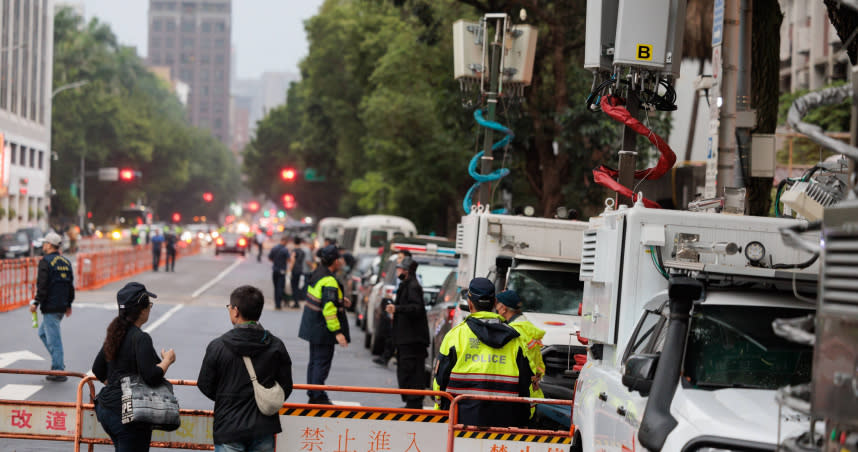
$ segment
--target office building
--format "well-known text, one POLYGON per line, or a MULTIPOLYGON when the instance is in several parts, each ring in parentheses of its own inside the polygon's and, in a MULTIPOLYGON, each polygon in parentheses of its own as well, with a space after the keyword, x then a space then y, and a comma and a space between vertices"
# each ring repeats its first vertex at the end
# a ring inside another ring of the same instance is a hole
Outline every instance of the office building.
POLYGON ((0 10, 0 126, 2 158, 0 164, 0 231, 9 232, 21 227, 45 224, 50 203, 51 129, 54 0, 24 0, 16 1, 2 0, 0 10))
POLYGON ((173 77, 190 85, 187 108, 190 121, 196 126, 208 129, 225 144, 229 145, 230 72, 231 0, 150 0, 148 16, 148 63, 153 66, 169 66, 173 77))
POLYGON ((781 62, 780 79, 782 92, 793 92, 800 89, 816 90, 837 80, 842 80, 848 77, 849 60, 835 29, 831 24, 824 2, 816 0, 779 0, 784 17, 781 28, 780 58, 781 62))

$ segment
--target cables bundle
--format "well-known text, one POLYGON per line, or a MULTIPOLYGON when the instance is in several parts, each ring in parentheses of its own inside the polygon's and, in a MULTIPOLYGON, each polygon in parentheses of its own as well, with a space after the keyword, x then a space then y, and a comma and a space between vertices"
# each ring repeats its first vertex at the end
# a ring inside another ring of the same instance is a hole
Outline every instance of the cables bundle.
MULTIPOLYGON (((476 181, 467 192, 463 201, 463 207, 466 214, 470 212, 472 204, 472 196, 476 189, 483 183, 499 180, 510 173, 509 169, 505 168, 501 168, 485 175, 481 174, 477 172, 477 165, 485 151, 480 151, 471 160, 468 167, 468 173, 476 181)), ((493 151, 508 145, 511 140, 514 136, 512 130, 496 122, 490 121, 483 118, 482 110, 478 109, 474 113, 474 118, 480 126, 501 132, 506 135, 503 139, 493 144, 491 150, 493 151)))

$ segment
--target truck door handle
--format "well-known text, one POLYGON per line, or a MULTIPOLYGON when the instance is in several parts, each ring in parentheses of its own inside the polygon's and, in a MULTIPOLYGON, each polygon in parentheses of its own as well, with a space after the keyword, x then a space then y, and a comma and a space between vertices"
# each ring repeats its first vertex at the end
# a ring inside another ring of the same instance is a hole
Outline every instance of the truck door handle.
POLYGON ((605 392, 601 392, 598 396, 599 399, 603 401, 607 401, 608 397, 606 393, 605 392))
POLYGON ((617 408, 617 413, 621 416, 625 417, 626 413, 626 411, 624 407, 621 406, 617 408))

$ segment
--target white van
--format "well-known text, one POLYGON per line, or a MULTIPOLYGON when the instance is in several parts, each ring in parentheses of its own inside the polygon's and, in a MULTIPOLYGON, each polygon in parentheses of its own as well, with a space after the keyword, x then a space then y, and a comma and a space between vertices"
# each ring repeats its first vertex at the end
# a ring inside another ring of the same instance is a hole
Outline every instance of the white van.
POLYGON ((347 220, 346 218, 332 217, 325 217, 318 221, 315 242, 315 247, 317 249, 324 245, 324 239, 332 239, 335 243, 340 244, 342 240, 343 226, 347 220))
POLYGON ((343 235, 342 246, 356 257, 363 255, 377 255, 379 249, 395 237, 413 237, 416 233, 416 226, 409 220, 402 217, 383 215, 368 215, 349 218, 343 225, 343 235))

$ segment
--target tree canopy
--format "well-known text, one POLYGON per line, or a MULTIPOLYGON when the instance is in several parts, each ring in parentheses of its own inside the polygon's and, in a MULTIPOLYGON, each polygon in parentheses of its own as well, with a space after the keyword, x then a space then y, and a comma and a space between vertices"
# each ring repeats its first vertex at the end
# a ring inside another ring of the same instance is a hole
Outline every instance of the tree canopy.
MULTIPOLYGON (((302 80, 290 87, 287 105, 273 110, 258 125, 255 137, 245 151, 244 170, 253 191, 276 199, 287 191, 295 193, 302 209, 316 216, 380 213, 398 214, 412 219, 421 231, 450 234, 463 211, 462 199, 473 181, 467 173, 468 162, 482 145, 482 130, 473 122, 473 106, 464 109, 459 84, 453 78, 452 22, 461 18, 476 21, 486 12, 506 12, 518 21, 520 7, 527 7, 528 23, 539 28, 533 83, 520 104, 504 103, 499 109, 499 122, 508 125, 517 134, 508 149, 495 152, 495 167, 509 167, 512 173, 497 185, 514 194, 513 206, 535 205, 539 215, 551 216, 558 206, 573 207, 586 214, 596 212, 606 191, 592 183, 591 169, 603 162, 615 163, 621 128, 604 115, 588 112, 584 105, 593 77, 583 69, 585 2, 573 0, 491 0, 326 0, 318 15, 305 22, 310 51, 301 64, 302 80), (318 168, 326 177, 326 183, 303 180, 286 186, 277 175, 283 165, 318 168)), ((663 136, 668 129, 666 121, 654 117, 649 120, 663 136)), ((503 205, 501 190, 493 190, 492 206, 503 205)), ((641 139, 642 163, 646 163, 648 143, 641 139)))
POLYGON ((133 48, 120 45, 109 27, 95 19, 87 23, 69 8, 59 8, 55 16, 53 85, 55 89, 77 82, 87 81, 82 87, 60 91, 53 99, 52 126, 52 145, 58 159, 52 163, 51 183, 56 193, 52 201, 52 221, 65 222, 76 216, 78 205, 77 197, 81 158, 85 159, 86 173, 107 167, 129 168, 139 172, 142 176, 131 182, 104 182, 93 176, 86 179, 86 205, 96 223, 109 222, 124 204, 140 201, 152 207, 161 219, 169 219, 174 211, 186 218, 193 215, 217 216, 232 199, 240 185, 238 168, 230 151, 207 130, 198 129, 188 124, 184 108, 167 84, 148 70, 133 48), (207 204, 202 201, 203 192, 213 193, 213 201, 207 204))

